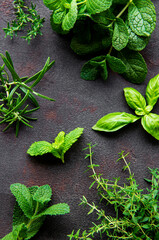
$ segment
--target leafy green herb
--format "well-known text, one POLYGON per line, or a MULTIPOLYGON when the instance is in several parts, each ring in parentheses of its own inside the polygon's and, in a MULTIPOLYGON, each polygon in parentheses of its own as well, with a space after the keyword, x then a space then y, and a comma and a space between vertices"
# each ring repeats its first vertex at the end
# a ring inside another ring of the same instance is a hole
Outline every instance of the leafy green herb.
POLYGON ((34 186, 30 188, 28 188, 24 185, 19 183, 15 183, 10 186, 10 189, 12 193, 15 197, 16 199, 16 203, 14 208, 13 221, 13 228, 12 232, 5 236, 2 240, 26 240, 30 239, 38 232, 44 221, 46 216, 49 215, 53 216, 58 215, 62 215, 66 214, 70 212, 70 210, 69 206, 65 203, 61 203, 53 205, 50 207, 48 207, 48 203, 50 202, 52 194, 52 191, 49 185, 45 185, 38 187, 39 186, 34 186))
POLYGON ((130 167, 130 163, 127 163, 126 158, 128 154, 124 155, 124 152, 121 152, 119 160, 123 160, 125 165, 123 170, 128 170, 129 176, 123 186, 119 184, 120 178, 116 178, 113 180, 105 179, 101 174, 97 174, 94 168, 100 166, 93 164, 92 157, 93 153, 91 144, 89 144, 89 154, 87 154, 86 158, 89 157, 90 161, 89 169, 93 171, 93 175, 91 175, 93 182, 89 188, 96 184, 97 186, 98 196, 100 196, 100 202, 102 201, 106 205, 106 209, 102 209, 94 203, 89 203, 84 195, 81 201, 81 205, 88 206, 90 210, 87 214, 96 213, 97 217, 97 221, 93 222, 93 226, 88 229, 81 232, 80 229, 76 232, 74 231, 68 236, 70 240, 77 239, 89 240, 96 239, 118 239, 153 240, 157 240, 159 236, 159 212, 158 214, 159 206, 159 173, 158 169, 149 169, 153 179, 144 179, 151 184, 151 188, 147 189, 147 193, 143 193, 144 189, 140 189, 131 171, 130 167), (113 207, 114 211, 113 216, 107 215, 106 211, 109 206, 113 207))
POLYGON ((146 90, 146 100, 137 90, 133 88, 124 88, 124 90, 125 98, 128 104, 135 112, 136 116, 123 112, 110 113, 100 119, 92 128, 94 130, 108 132, 113 132, 118 130, 125 126, 138 120, 139 119, 141 119, 141 123, 144 129, 155 138, 159 141, 159 115, 153 113, 149 113, 151 112, 159 97, 159 75, 157 75, 149 81, 146 90), (147 105, 146 102, 147 99, 147 105))
POLYGON ((17 36, 18 32, 29 26, 29 28, 26 36, 22 36, 21 38, 24 38, 29 44, 31 39, 36 37, 38 34, 42 35, 41 29, 43 26, 44 18, 41 19, 36 10, 36 5, 34 5, 31 1, 31 6, 27 7, 24 1, 25 0, 14 0, 13 3, 13 4, 15 11, 16 19, 11 22, 11 25, 9 22, 6 28, 3 28, 4 31, 6 35, 5 36, 5 37, 10 36, 12 40, 14 36, 17 36))
POLYGON ((33 88, 37 85, 44 75, 53 65, 54 61, 50 63, 50 58, 48 58, 42 70, 37 73, 31 77, 22 77, 21 79, 15 70, 11 57, 7 51, 5 57, 1 52, 0 55, 4 63, 0 68, 0 87, 1 85, 0 93, 0 100, 2 103, 0 106, 0 120, 1 118, 0 124, 4 123, 8 124, 3 131, 5 131, 9 128, 14 124, 16 124, 16 136, 18 136, 19 130, 19 124, 22 123, 29 127, 33 127, 29 123, 30 120, 37 120, 29 116, 33 112, 39 109, 39 105, 34 95, 35 95, 48 100, 53 101, 55 100, 34 91, 33 88), (33 108, 29 107, 29 101, 27 105, 26 102, 29 98, 35 107, 33 108), (28 83, 32 83, 29 87, 28 83))
POLYGON ((52 11, 51 18, 51 25, 54 31, 61 34, 67 34, 71 31, 72 36, 71 47, 74 52, 80 55, 93 55, 92 59, 85 63, 81 71, 81 77, 86 80, 94 80, 100 77, 105 80, 108 78, 108 72, 107 67, 108 65, 114 71, 120 74, 129 81, 138 84, 143 82, 147 74, 147 66, 143 57, 139 52, 144 49, 147 45, 153 31, 154 31, 156 24, 156 15, 155 8, 151 0, 95 0, 65 0, 61 1, 51 0, 43 0, 44 4, 52 11), (97 55, 101 52, 102 50, 102 55, 97 55))
POLYGON ((64 155, 78 139, 82 134, 84 129, 82 128, 77 128, 75 129, 66 135, 65 136, 65 132, 61 131, 57 136, 52 144, 48 142, 44 141, 34 142, 30 147, 27 152, 29 155, 34 156, 42 155, 48 153, 50 153, 57 158, 61 159, 64 164, 64 155))

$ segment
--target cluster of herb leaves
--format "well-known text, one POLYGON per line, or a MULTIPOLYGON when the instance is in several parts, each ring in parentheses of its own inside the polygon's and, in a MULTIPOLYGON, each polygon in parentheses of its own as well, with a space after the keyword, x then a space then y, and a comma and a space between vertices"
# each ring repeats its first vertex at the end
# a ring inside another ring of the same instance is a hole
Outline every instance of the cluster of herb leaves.
POLYGON ((3 28, 3 29, 5 33, 5 37, 10 36, 12 40, 14 36, 17 36, 18 32, 29 26, 29 28, 26 36, 21 36, 21 38, 24 38, 29 44, 31 39, 35 38, 38 34, 42 35, 41 29, 43 26, 44 18, 40 18, 36 10, 36 5, 35 5, 31 2, 30 6, 27 6, 24 1, 25 0, 14 0, 13 3, 14 8, 16 17, 16 19, 11 22, 11 25, 8 21, 8 24, 6 28, 3 28))
POLYGON ((29 155, 34 156, 42 155, 48 153, 52 153, 53 156, 62 160, 63 164, 64 162, 64 155, 78 139, 82 134, 84 129, 78 127, 66 135, 64 131, 61 131, 57 136, 52 144, 46 141, 44 141, 34 142, 30 147, 27 152, 29 155))
POLYGON ((4 123, 8 124, 6 128, 2 131, 6 131, 9 128, 14 124, 16 124, 16 136, 18 136, 20 123, 22 123, 29 127, 33 127, 29 123, 30 120, 37 120, 29 116, 33 112, 39 109, 39 105, 34 95, 38 96, 51 101, 55 100, 34 91, 33 89, 39 82, 47 71, 51 68, 54 63, 54 61, 50 63, 50 58, 48 58, 42 70, 37 73, 31 77, 20 77, 15 70, 12 60, 8 52, 6 52, 6 58, 1 52, 0 55, 4 63, 0 68, 0 100, 2 103, 0 106, 0 120, 1 118, 0 124, 4 123), (31 102, 26 104, 27 99, 31 99, 31 102), (32 103, 35 107, 31 109, 31 104, 32 103), (29 87, 28 84, 32 82, 32 83, 29 87), (28 110, 29 104, 30 104, 30 108, 28 110))
POLYGON ((49 215, 53 216, 58 215, 62 215, 66 214, 70 212, 69 206, 65 203, 61 203, 53 205, 50 207, 48 207, 48 203, 50 202, 52 194, 52 191, 49 185, 44 185, 39 187, 35 186, 28 188, 24 185, 19 183, 15 183, 10 186, 10 189, 12 193, 15 197, 16 199, 16 203, 14 208, 13 219, 13 228, 12 232, 5 236, 2 240, 17 240, 30 239, 38 232, 44 221, 46 216, 49 215))
POLYGON ((80 229, 75 233, 74 231, 68 236, 70 240, 74 239, 78 239, 88 240, 97 239, 97 236, 101 237, 108 239, 116 239, 155 240, 159 240, 159 212, 158 214, 159 206, 159 173, 158 169, 149 169, 152 176, 152 180, 144 179, 151 184, 151 188, 147 189, 147 193, 143 193, 143 189, 139 188, 129 166, 131 163, 127 163, 126 159, 127 153, 126 155, 122 152, 120 157, 118 161, 122 159, 125 165, 123 169, 125 170, 128 169, 129 175, 127 181, 124 185, 120 185, 119 182, 120 178, 116 178, 113 180, 103 178, 101 174, 97 174, 94 168, 99 166, 92 163, 92 157, 93 153, 91 144, 88 145, 89 153, 86 157, 90 157, 90 162, 89 169, 93 170, 93 175, 91 176, 94 180, 90 187, 91 188, 96 182, 99 196, 100 196, 100 200, 106 204, 106 208, 113 205, 115 217, 106 214, 106 209, 102 209, 98 206, 93 203, 89 203, 84 195, 81 204, 88 205, 90 209, 89 214, 93 212, 97 213, 97 223, 93 223, 93 226, 87 230, 81 232, 80 229))
POLYGON ((51 17, 51 23, 53 30, 62 34, 66 34, 73 28, 73 36, 71 42, 71 47, 76 54, 83 55, 87 55, 92 54, 96 56, 83 65, 81 73, 81 77, 86 80, 94 80, 101 76, 105 81, 108 76, 107 63, 111 69, 116 72, 123 75, 128 81, 135 83, 141 83, 144 81, 147 74, 147 67, 142 55, 138 52, 145 48, 149 41, 151 35, 155 28, 156 22, 156 15, 155 8, 151 0, 103 0, 105 1, 97 0, 65 0, 61 1, 55 0, 43 0, 44 4, 51 10, 53 10, 51 17), (100 51, 104 51, 104 55, 97 56, 100 51))
POLYGON ((123 112, 117 112, 108 114, 100 119, 92 128, 94 130, 108 132, 113 132, 118 130, 125 126, 138 120, 141 119, 141 123, 144 129, 155 138, 159 141, 159 115, 152 113, 151 112, 154 106, 159 98, 159 75, 157 75, 149 81, 146 90, 146 100, 137 90, 133 88, 124 88, 124 92, 126 100, 128 104, 135 112, 136 116, 123 112), (147 99, 147 105, 146 102, 147 99))

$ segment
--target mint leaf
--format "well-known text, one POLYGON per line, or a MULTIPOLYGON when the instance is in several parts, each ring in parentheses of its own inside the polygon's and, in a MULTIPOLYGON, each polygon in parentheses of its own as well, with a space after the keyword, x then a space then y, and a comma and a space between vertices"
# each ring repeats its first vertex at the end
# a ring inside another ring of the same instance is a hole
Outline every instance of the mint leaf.
POLYGON ((81 71, 81 78, 85 79, 86 80, 95 80, 99 77, 101 76, 104 80, 106 80, 108 76, 108 73, 106 63, 106 57, 104 56, 98 56, 100 57, 96 57, 90 60, 86 63, 84 65, 81 71))
POLYGON ((128 24, 128 21, 126 24, 128 29, 129 37, 129 39, 127 47, 132 50, 136 51, 140 51, 144 49, 147 45, 149 41, 149 37, 138 36, 134 31, 133 33, 133 31, 128 24))
POLYGON ((51 10, 53 10, 57 9, 60 5, 60 4, 59 0, 43 0, 44 5, 50 9, 51 10))
POLYGON ((24 213, 28 218, 32 217, 33 213, 33 200, 31 195, 28 189, 25 185, 19 183, 15 183, 10 186, 10 189, 12 193, 15 197, 20 207, 24 213))
POLYGON ((65 132, 61 131, 57 136, 55 139, 54 143, 52 143, 52 154, 56 157, 62 159, 63 159, 63 155, 62 153, 64 144, 65 132))
POLYGON ((108 63, 110 68, 115 72, 120 73, 120 74, 125 72, 126 70, 126 66, 121 59, 115 57, 108 54, 107 53, 106 59, 108 63))
POLYGON ((64 16, 62 24, 62 27, 64 31, 68 31, 72 28, 73 28, 74 25, 77 19, 77 5, 76 0, 72 0, 72 2, 70 4, 70 8, 67 14, 64 16))
POLYGON ((50 22, 52 29, 56 32, 60 34, 64 34, 63 35, 68 33, 68 31, 64 31, 62 28, 62 24, 56 24, 54 21, 54 12, 53 12, 50 17, 50 22))
POLYGON ((115 112, 117 113, 112 113, 108 114, 100 119, 92 128, 92 129, 97 131, 112 132, 116 131, 127 125, 136 121, 140 118, 135 116, 134 115, 123 112, 115 112))
POLYGON ((130 5, 128 11, 128 16, 129 24, 131 28, 137 35, 142 36, 150 36, 154 30, 156 25, 156 15, 155 8, 153 4, 150 0, 133 0, 133 1, 130 5))
POLYGON ((129 37, 128 30, 126 25, 122 19, 121 18, 117 18, 115 22, 114 30, 113 35, 112 41, 112 45, 117 51, 121 51, 124 47, 125 48, 128 43, 129 37))
POLYGON ((38 215, 36 216, 39 217, 47 215, 52 215, 50 216, 58 215, 62 215, 66 214, 70 212, 70 210, 69 206, 65 203, 58 203, 60 204, 56 204, 48 208, 44 211, 38 215))
POLYGON ((151 79, 148 84, 146 90, 146 97, 148 105, 153 106, 155 105, 159 97, 159 73, 158 75, 151 79))
POLYGON ((38 142, 34 142, 29 148, 27 152, 30 156, 35 156, 42 155, 48 153, 50 153, 52 150, 52 145, 48 142, 44 141, 40 141, 38 142))
POLYGON ((64 141, 63 154, 67 152, 65 151, 68 151, 71 147, 78 139, 83 133, 84 129, 85 128, 77 128, 75 129, 66 135, 64 141))
POLYGON ((150 134, 155 138, 158 140, 159 140, 159 115, 151 113, 148 113, 150 114, 144 116, 141 121, 143 128, 150 134))
POLYGON ((124 88, 124 94, 127 102, 130 107, 135 110, 141 109, 143 112, 142 116, 143 115, 146 113, 144 111, 146 107, 146 101, 145 99, 136 89, 132 88, 124 88))
POLYGON ((10 232, 10 233, 6 235, 6 236, 1 239, 2 240, 18 240, 16 239, 15 238, 13 235, 13 232, 10 232))
POLYGON ((38 202, 43 203, 41 204, 47 203, 51 200, 52 192, 52 191, 49 185, 44 185, 40 187, 39 187, 33 196, 33 199, 38 202))
POLYGON ((63 19, 66 14, 66 10, 63 11, 63 9, 59 8, 53 12, 53 20, 55 24, 61 24, 63 19))
POLYGON ((86 6, 89 13, 93 14, 102 12, 108 9, 109 9, 112 4, 112 0, 86 0, 86 6))
POLYGON ((147 73, 147 66, 141 54, 137 52, 126 49, 125 49, 120 52, 119 52, 118 56, 123 62, 126 66, 126 71, 122 74, 124 78, 125 78, 129 81, 133 83, 139 84, 143 82, 145 80, 147 73))
POLYGON ((24 223, 21 224, 13 228, 12 235, 13 233, 13 238, 17 240, 18 239, 26 239, 27 233, 26 235, 27 231, 27 225, 26 227, 24 223))

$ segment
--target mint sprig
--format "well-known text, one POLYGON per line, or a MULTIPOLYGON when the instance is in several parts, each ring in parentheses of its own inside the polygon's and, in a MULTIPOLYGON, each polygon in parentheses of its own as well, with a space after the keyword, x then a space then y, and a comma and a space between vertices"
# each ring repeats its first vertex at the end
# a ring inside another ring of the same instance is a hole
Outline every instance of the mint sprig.
POLYGON ((143 57, 139 52, 144 49, 147 45, 153 31, 154 31, 156 24, 156 13, 155 8, 151 0, 103 0, 105 1, 97 0, 67 0, 61 1, 47 0, 43 0, 44 4, 52 11, 51 18, 51 25, 54 31, 61 34, 66 34, 71 32, 72 36, 71 45, 72 50, 79 55, 93 55, 92 59, 85 63, 81 71, 81 78, 88 80, 94 80, 98 78, 105 80, 108 78, 108 66, 114 71, 122 75, 128 81, 139 84, 143 82, 147 74, 147 66, 143 57), (116 66, 120 61, 120 66, 117 68, 114 67, 114 62, 116 58, 116 66), (102 55, 98 54, 102 51, 102 55))
POLYGON ((77 128, 65 135, 65 132, 61 131, 57 136, 52 144, 46 141, 44 141, 34 142, 29 148, 27 152, 29 155, 34 156, 42 155, 48 153, 52 153, 53 156, 62 160, 63 164, 64 162, 64 156, 65 154, 78 139, 82 134, 84 129, 82 128, 77 128))
POLYGON ((141 123, 144 129, 151 135, 158 140, 159 140, 159 115, 152 113, 151 112, 156 103, 159 98, 159 75, 157 75, 149 81, 149 82, 146 89, 146 100, 136 89, 132 88, 124 88, 124 93, 127 104, 135 111, 136 116, 124 112, 120 112, 110 113, 103 117, 99 120, 97 122, 92 128, 92 129, 97 131, 112 132, 116 131, 129 124, 141 119, 141 123))
POLYGON ((16 199, 16 203, 14 208, 13 221, 13 228, 12 232, 5 236, 2 240, 26 240, 30 239, 38 232, 44 221, 46 216, 49 215, 53 216, 66 214, 70 212, 70 210, 69 206, 65 203, 61 203, 53 205, 50 207, 48 207, 48 203, 50 202, 52 194, 52 191, 49 185, 45 185, 38 187, 39 186, 34 186, 30 188, 28 188, 24 185, 19 183, 15 183, 10 186, 10 189, 12 193, 15 197, 16 199))

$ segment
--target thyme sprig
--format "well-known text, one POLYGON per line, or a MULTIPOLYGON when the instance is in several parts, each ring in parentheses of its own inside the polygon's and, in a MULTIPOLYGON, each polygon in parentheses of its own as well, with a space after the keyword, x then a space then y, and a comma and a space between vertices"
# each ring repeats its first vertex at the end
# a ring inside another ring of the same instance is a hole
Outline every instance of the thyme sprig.
POLYGON ((54 61, 50 63, 50 58, 48 58, 42 70, 37 73, 31 77, 24 77, 20 78, 16 71, 15 71, 13 63, 11 58, 8 52, 6 52, 6 58, 1 52, 0 55, 4 63, 0 68, 0 103, 1 101, 0 110, 0 120, 1 118, 0 124, 4 123, 8 124, 3 131, 5 131, 11 127, 15 122, 16 126, 16 136, 18 136, 20 123, 22 123, 29 127, 33 128, 29 123, 30 120, 36 120, 37 118, 30 117, 31 113, 39 109, 39 105, 34 95, 35 95, 48 100, 53 101, 55 100, 36 92, 33 89, 39 82, 47 71, 51 68, 54 63, 54 61), (35 107, 31 108, 30 102, 26 103, 28 97, 35 107), (29 87, 28 83, 32 83, 29 87))
POLYGON ((16 19, 14 20, 10 23, 8 21, 8 24, 6 28, 3 28, 3 29, 5 33, 5 37, 10 36, 12 40, 14 36, 17 36, 18 32, 25 29, 28 25, 29 27, 29 28, 26 36, 21 36, 21 38, 24 38, 28 43, 39 34, 42 35, 41 29, 43 26, 44 18, 41 18, 38 14, 36 9, 36 5, 31 2, 30 6, 27 6, 24 1, 25 0, 14 0, 13 3, 14 8, 15 12, 16 19))
POLYGON ((95 212, 97 216, 97 223, 93 223, 93 226, 87 230, 82 231, 81 233, 80 229, 75 233, 74 231, 68 236, 70 240, 75 239, 81 239, 88 240, 97 239, 97 236, 100 236, 100 239, 116 239, 155 240, 159 239, 159 215, 158 211, 159 191, 159 173, 158 169, 149 169, 152 176, 152 180, 144 179, 151 184, 151 188, 147 189, 147 193, 143 194, 143 189, 139 189, 133 174, 132 173, 130 167, 130 163, 127 163, 126 158, 128 154, 125 155, 123 151, 120 154, 120 158, 117 160, 123 160, 125 165, 123 171, 127 169, 129 173, 129 177, 125 180, 128 182, 121 186, 119 183, 120 178, 116 178, 113 180, 106 179, 100 174, 96 174, 95 167, 100 166, 93 164, 92 156, 93 154, 91 144, 88 144, 89 155, 88 153, 86 157, 89 157, 90 161, 89 170, 93 170, 93 175, 90 176, 94 180, 90 187, 91 189, 94 184, 97 184, 97 190, 100 197, 100 201, 104 202, 106 207, 104 210, 102 209, 94 203, 89 203, 84 195, 81 201, 81 204, 86 205, 90 208, 89 214, 95 212), (114 211, 115 217, 106 214, 106 210, 110 205, 114 207, 114 211))

